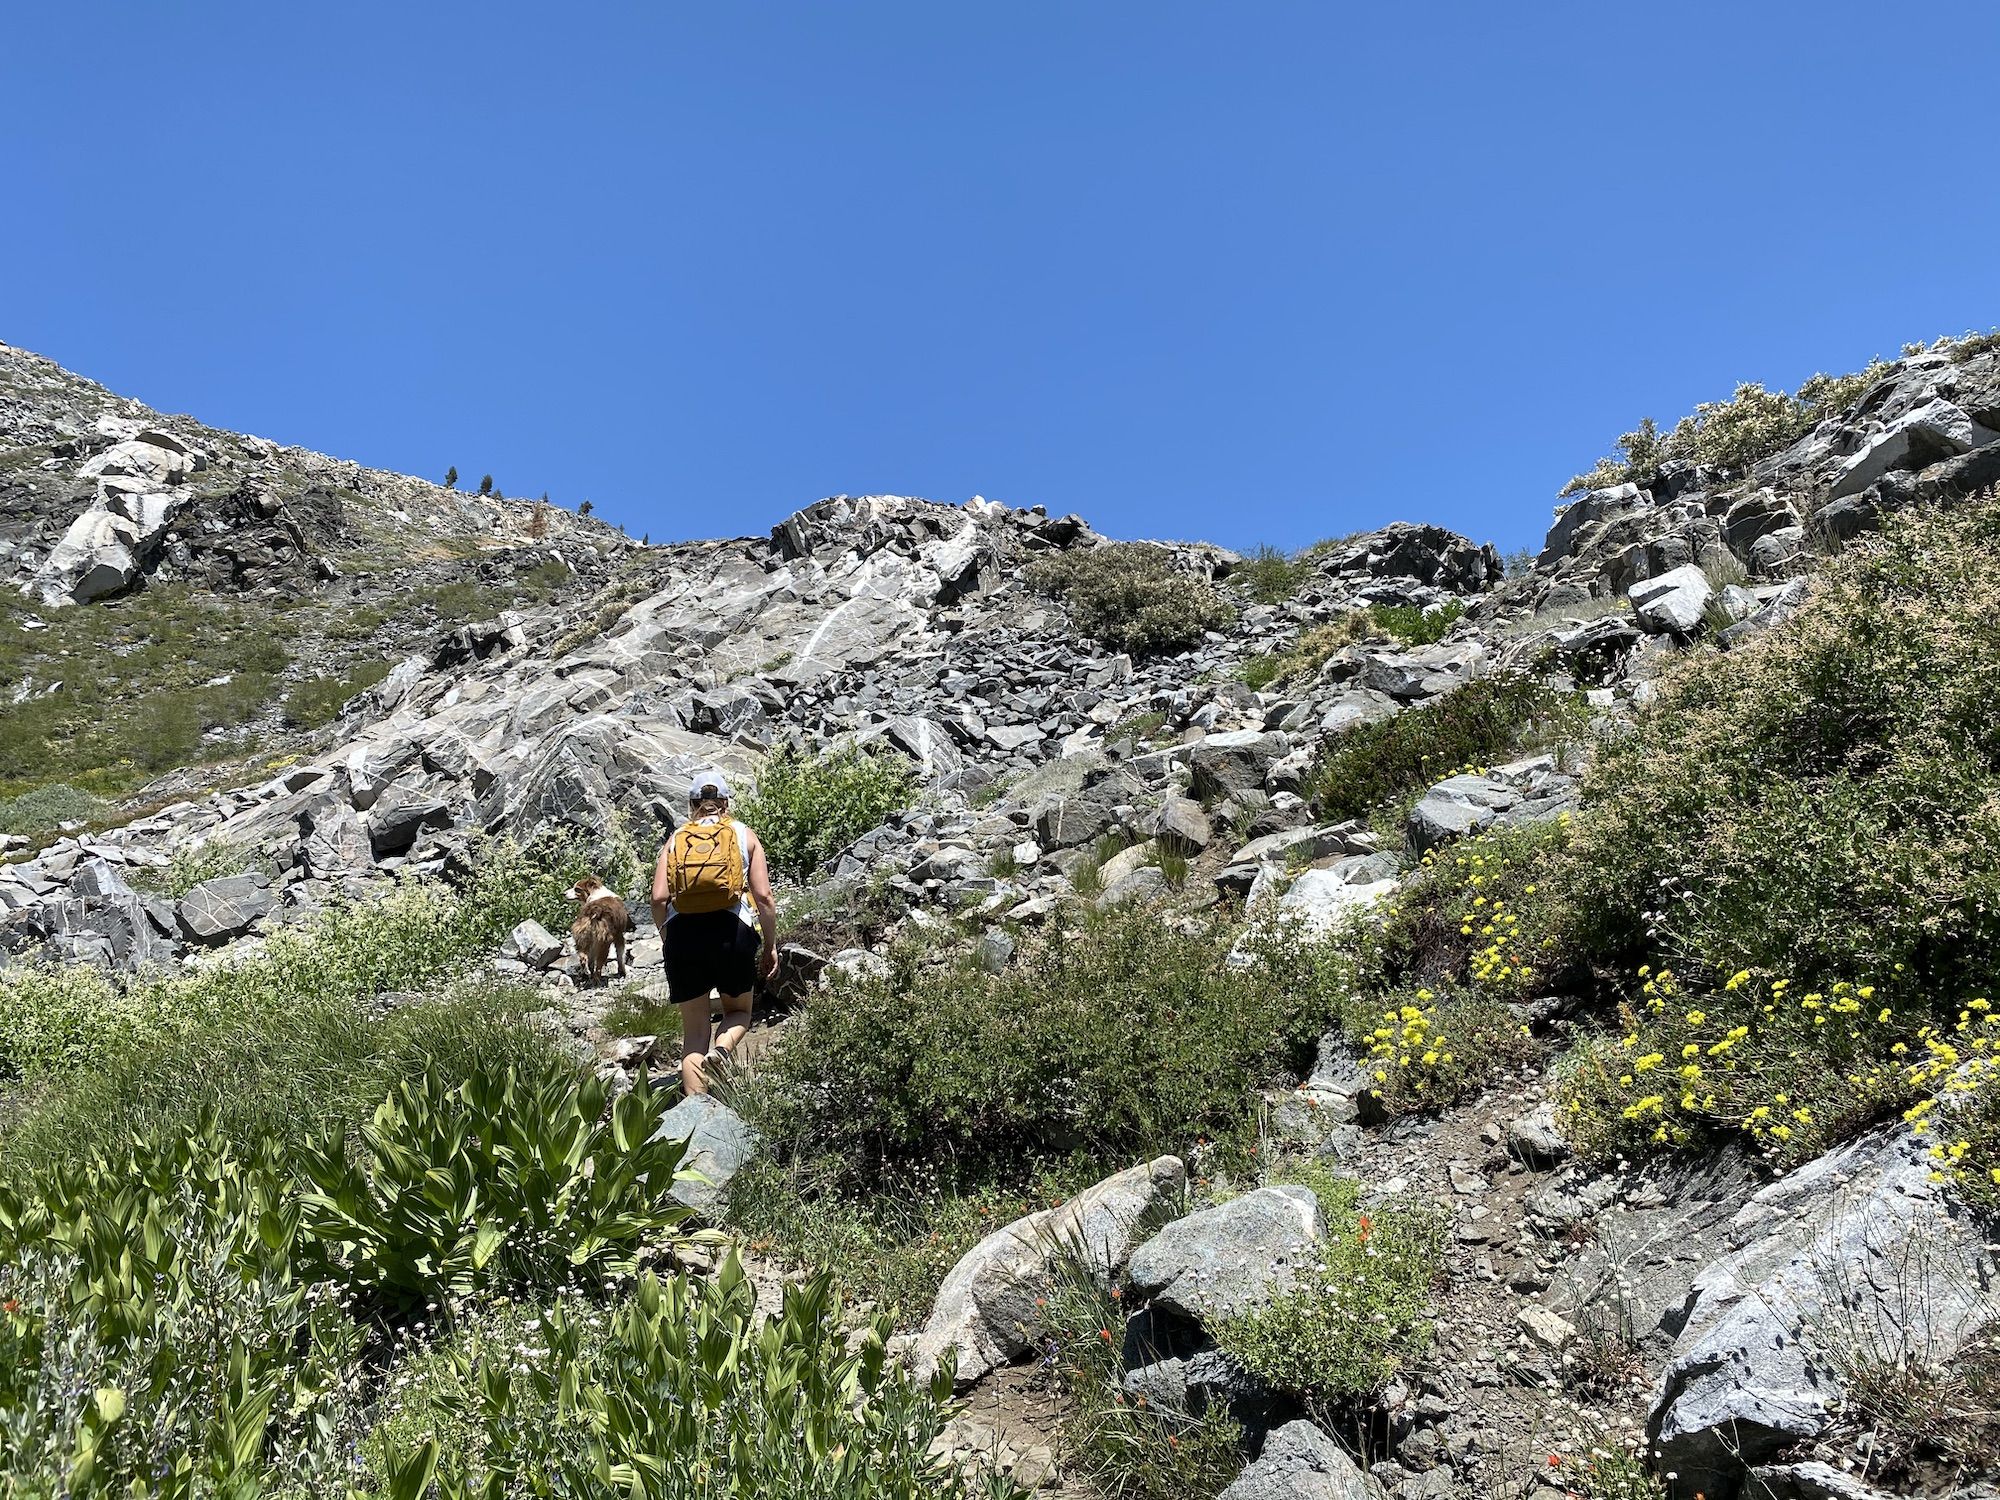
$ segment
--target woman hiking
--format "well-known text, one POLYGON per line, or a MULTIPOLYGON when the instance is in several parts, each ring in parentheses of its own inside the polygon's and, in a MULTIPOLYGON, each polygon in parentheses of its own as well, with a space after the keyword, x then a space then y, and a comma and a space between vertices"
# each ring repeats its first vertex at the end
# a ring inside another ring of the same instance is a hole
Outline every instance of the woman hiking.
POLYGON ((681 1076, 687 1095, 708 1093, 710 1067, 725 1061, 750 1028, 755 981, 775 973, 777 917, 764 847, 753 829, 729 816, 730 784, 719 770, 697 772, 689 788, 689 815, 660 850, 651 893, 651 909, 661 937, 670 999, 680 1008, 683 1037, 681 1076), (720 995, 721 1025, 711 1042, 711 996, 720 995))

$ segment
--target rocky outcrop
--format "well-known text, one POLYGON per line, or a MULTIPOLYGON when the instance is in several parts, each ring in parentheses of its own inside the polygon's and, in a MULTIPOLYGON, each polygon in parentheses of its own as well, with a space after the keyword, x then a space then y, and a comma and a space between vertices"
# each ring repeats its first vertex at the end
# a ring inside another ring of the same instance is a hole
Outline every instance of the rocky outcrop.
POLYGON ((1053 1208, 1038 1211, 993 1232, 960 1259, 942 1282, 931 1314, 912 1351, 913 1366, 926 1378, 949 1356, 961 1388, 997 1367, 1024 1357, 1041 1323, 1035 1300, 1052 1294, 1058 1259, 1065 1257, 1106 1291, 1114 1287, 1125 1272, 1135 1241, 1150 1227, 1150 1223, 1185 1186, 1185 1168, 1178 1158, 1167 1156, 1123 1170, 1053 1208))
POLYGON ((1926 1137, 1900 1125, 1862 1137, 1794 1171, 1753 1195, 1727 1225, 1725 1252, 1697 1277, 1678 1316, 1679 1330, 1654 1396, 1649 1435, 1664 1468, 1678 1474, 1676 1496, 1735 1494, 1743 1466, 1763 1463, 1824 1430, 1857 1356, 1944 1363, 1992 1317, 1989 1286, 1998 1267, 1978 1225, 1934 1177, 1926 1137))
POLYGON ((1133 1255, 1127 1278, 1136 1297, 1169 1314, 1201 1325, 1250 1309, 1289 1287, 1321 1238, 1317 1199, 1310 1189, 1291 1185, 1258 1189, 1171 1222, 1133 1255))
POLYGON ((1258 1459, 1222 1492, 1220 1500, 1380 1500, 1382 1488, 1369 1478, 1332 1438, 1303 1418, 1271 1432, 1258 1459))
MULTIPOLYGON (((52 606, 88 603, 129 586, 139 577, 143 565, 157 553, 161 539, 185 497, 149 481, 101 480, 97 500, 72 523, 25 585, 25 590, 52 606)), ((155 451, 146 443, 125 445, 155 451)))

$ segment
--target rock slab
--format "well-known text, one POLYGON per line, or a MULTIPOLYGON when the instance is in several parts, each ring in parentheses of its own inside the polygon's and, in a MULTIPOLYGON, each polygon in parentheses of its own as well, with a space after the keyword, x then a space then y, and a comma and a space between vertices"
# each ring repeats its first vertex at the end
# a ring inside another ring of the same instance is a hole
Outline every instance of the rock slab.
POLYGON ((1316 1195, 1302 1186, 1286 1185, 1259 1189, 1171 1222, 1133 1255, 1128 1276, 1134 1294, 1167 1311, 1204 1324, 1256 1307, 1291 1285, 1299 1266, 1310 1261, 1322 1237, 1316 1195))
POLYGON ((1163 1156, 1112 1175, 1060 1205, 1027 1216, 993 1232, 960 1259, 942 1283, 931 1315, 912 1350, 913 1365, 927 1379, 949 1352, 956 1357, 956 1381, 962 1389, 995 1368, 1028 1354, 1037 1318, 1035 1299, 1049 1294, 1058 1258, 1073 1253, 1093 1279, 1108 1289, 1125 1272, 1134 1241, 1152 1217, 1184 1189, 1187 1173, 1179 1157, 1163 1156))
POLYGON ((1327 1434, 1307 1420, 1299 1419, 1273 1431, 1266 1441, 1262 1454, 1221 1493, 1220 1500, 1379 1500, 1382 1491, 1327 1434))

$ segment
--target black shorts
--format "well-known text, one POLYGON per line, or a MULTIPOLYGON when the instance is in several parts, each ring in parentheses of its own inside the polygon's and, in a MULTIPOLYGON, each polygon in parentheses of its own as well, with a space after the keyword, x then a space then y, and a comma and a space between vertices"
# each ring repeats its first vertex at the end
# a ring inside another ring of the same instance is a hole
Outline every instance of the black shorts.
POLYGON ((749 994, 754 989, 761 934, 731 909, 714 912, 671 915, 663 937, 664 959, 670 999, 676 1003, 702 999, 714 990, 727 997, 749 994))

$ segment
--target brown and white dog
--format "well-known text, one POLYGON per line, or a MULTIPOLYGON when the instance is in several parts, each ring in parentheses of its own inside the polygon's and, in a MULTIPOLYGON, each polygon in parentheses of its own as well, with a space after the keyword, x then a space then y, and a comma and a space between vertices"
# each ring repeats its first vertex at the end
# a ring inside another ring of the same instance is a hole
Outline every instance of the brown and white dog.
POLYGON ((627 975, 626 943, 631 924, 626 905, 620 897, 594 876, 585 876, 565 893, 566 898, 581 903, 571 928, 574 945, 591 982, 601 984, 609 956, 616 950, 619 978, 627 975))

